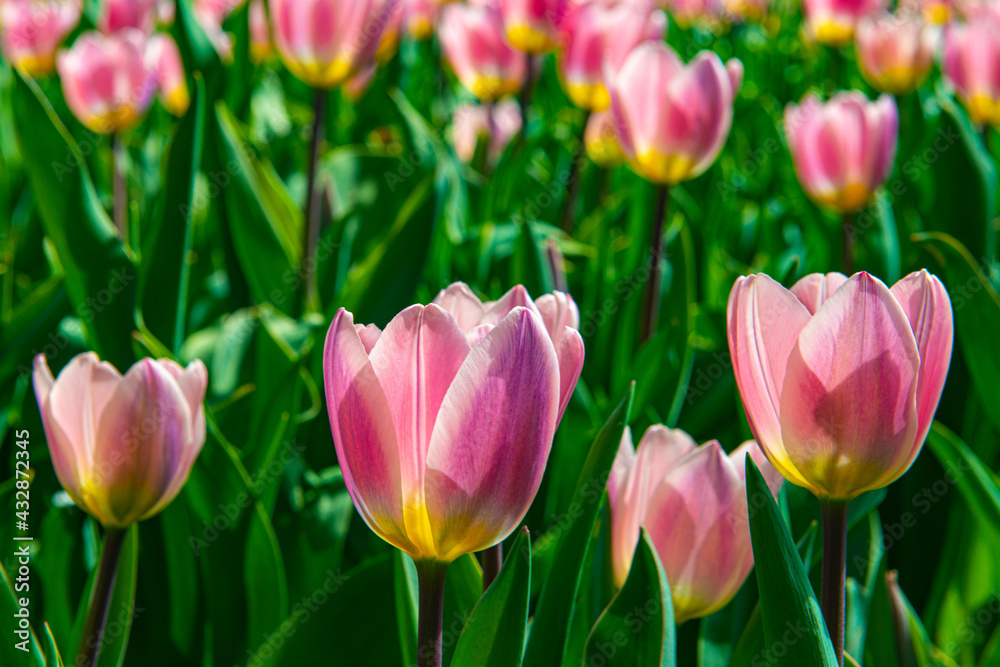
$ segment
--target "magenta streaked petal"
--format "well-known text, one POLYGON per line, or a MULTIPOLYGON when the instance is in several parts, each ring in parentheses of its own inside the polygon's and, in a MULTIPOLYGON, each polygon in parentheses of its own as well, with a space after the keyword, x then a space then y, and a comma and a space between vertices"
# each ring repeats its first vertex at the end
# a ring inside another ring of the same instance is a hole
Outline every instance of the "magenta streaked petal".
POLYGON ((460 328, 467 333, 480 324, 486 311, 483 303, 465 283, 457 282, 440 291, 432 303, 451 313, 460 328))
POLYGON ((790 290, 806 307, 813 316, 828 298, 848 280, 846 275, 836 272, 824 274, 816 273, 807 275, 795 283, 790 290))

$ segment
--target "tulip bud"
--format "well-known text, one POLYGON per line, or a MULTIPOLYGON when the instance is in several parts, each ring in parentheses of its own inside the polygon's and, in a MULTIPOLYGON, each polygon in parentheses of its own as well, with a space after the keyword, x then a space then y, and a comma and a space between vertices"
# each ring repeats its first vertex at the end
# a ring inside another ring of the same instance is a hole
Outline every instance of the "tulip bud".
POLYGON ((207 371, 199 360, 184 368, 172 361, 145 359, 135 364, 125 376, 90 352, 78 355, 53 379, 44 355, 36 356, 33 376, 34 388, 56 476, 73 502, 107 527, 122 528, 155 515, 167 506, 181 490, 204 443, 206 433, 203 401, 207 384, 207 371))
POLYGON ((397 3, 386 0, 270 0, 270 14, 274 29, 273 37, 281 59, 292 74, 315 88, 329 89, 340 85, 370 62, 378 48, 383 31, 391 19, 397 3))
POLYGON ((567 391, 571 393, 582 364, 582 340, 575 330, 560 330, 558 344, 547 331, 540 310, 531 302, 523 288, 516 288, 495 304, 483 304, 465 286, 451 286, 434 304, 411 306, 395 317, 383 331, 354 325, 352 314, 341 308, 330 327, 324 354, 324 373, 328 411, 338 457, 351 498, 366 523, 379 536, 417 560, 448 563, 465 553, 483 550, 500 542, 518 526, 537 492, 567 391), (563 349, 577 352, 572 385, 564 388, 560 354, 563 349))
POLYGON ((126 28, 132 28, 137 29, 148 35, 152 33, 157 22, 158 0, 102 0, 100 6, 100 13, 98 23, 99 30, 107 35, 126 28))
POLYGON ((545 53, 554 49, 558 42, 558 31, 571 7, 570 0, 498 0, 508 41, 515 49, 528 54, 536 54, 545 53))
POLYGON ((584 136, 584 144, 588 156, 594 163, 603 168, 611 168, 619 166, 624 161, 625 157, 619 142, 613 113, 608 110, 591 114, 588 121, 584 136))
POLYGON ((855 213, 868 203, 877 188, 885 182, 891 172, 897 147, 899 118, 895 101, 891 96, 883 94, 874 102, 869 102, 860 91, 840 92, 824 105, 814 94, 809 94, 800 105, 789 104, 785 112, 785 133, 799 181, 806 192, 816 203, 840 213, 855 213))
POLYGON ((269 58, 273 50, 270 33, 270 27, 265 6, 264 0, 251 0, 248 13, 250 40, 251 40, 250 51, 251 60, 256 63, 262 63, 269 58))
POLYGON ((478 5, 450 4, 442 9, 438 35, 444 55, 461 83, 482 102, 494 101, 519 91, 527 73, 527 66, 525 57, 508 46, 503 35, 499 10, 493 5, 478 5))
POLYGON ((651 182, 674 184, 699 176, 714 162, 725 142, 732 125, 734 89, 730 73, 715 53, 703 51, 686 67, 670 47, 661 43, 645 43, 636 48, 628 58, 615 80, 612 93, 612 106, 622 148, 633 170, 651 182))
POLYGON ((616 581, 620 587, 626 580, 642 527, 646 528, 658 553, 671 588, 675 621, 680 622, 709 615, 726 605, 739 590, 753 565, 745 481, 745 456, 750 455, 759 466, 772 493, 777 493, 783 481, 754 442, 746 442, 728 457, 716 440, 699 447, 685 432, 656 425, 648 429, 641 440, 637 453, 633 450, 630 433, 626 428, 609 480, 608 489, 611 511, 612 562, 616 581))
POLYGON ((170 36, 163 34, 156 34, 149 39, 146 52, 147 67, 150 72, 155 72, 161 101, 166 109, 175 116, 184 116, 190 104, 190 97, 185 77, 183 64, 180 53, 176 44, 170 36))
POLYGON ((890 289, 863 271, 849 279, 839 274, 811 274, 787 290, 764 274, 738 278, 729 298, 728 337, 737 383, 751 428, 770 461, 787 480, 808 489, 823 501, 847 501, 864 492, 884 487, 900 477, 917 457, 929 430, 946 378, 952 349, 953 331, 951 304, 943 284, 924 270, 904 278, 890 289))
POLYGON ((951 24, 945 28, 942 69, 974 122, 1000 127, 1000 68, 996 67, 1000 59, 1000 18, 988 12, 980 12, 975 22, 961 24, 951 24))
POLYGON ((451 136, 457 157, 464 162, 472 161, 481 138, 488 140, 488 156, 493 161, 498 160, 511 140, 521 129, 520 107, 515 100, 505 100, 493 105, 463 104, 454 111, 451 136))
POLYGON ((638 44, 648 41, 661 42, 666 34, 667 25, 665 13, 648 6, 644 8, 627 4, 607 7, 596 2, 580 5, 570 12, 562 26, 564 48, 560 55, 560 76, 567 94, 576 106, 592 111, 601 111, 610 107, 610 94, 604 82, 613 79, 627 57, 638 44))
POLYGON ((902 95, 916 90, 926 78, 933 64, 937 32, 919 17, 911 14, 899 14, 895 16, 886 12, 867 15, 859 21, 856 32, 856 47, 859 67, 866 80, 878 91, 895 95, 902 95))
POLYGON ((68 33, 72 31, 80 21, 81 7, 77 0, 3 0, 0 4, 0 49, 7 60, 17 69, 31 77, 47 76, 53 72, 56 49, 68 33))
POLYGON ((69 50, 61 51, 57 57, 57 66, 67 104, 79 121, 92 131, 105 134, 117 133, 134 127, 146 113, 158 83, 157 73, 146 66, 146 38, 139 30, 126 28, 107 36, 94 32, 85 33, 77 39, 69 50))
POLYGON ((803 0, 803 11, 805 16, 807 30, 818 43, 833 46, 845 46, 853 39, 856 24, 860 18, 873 11, 883 9, 885 5, 885 0, 803 0))

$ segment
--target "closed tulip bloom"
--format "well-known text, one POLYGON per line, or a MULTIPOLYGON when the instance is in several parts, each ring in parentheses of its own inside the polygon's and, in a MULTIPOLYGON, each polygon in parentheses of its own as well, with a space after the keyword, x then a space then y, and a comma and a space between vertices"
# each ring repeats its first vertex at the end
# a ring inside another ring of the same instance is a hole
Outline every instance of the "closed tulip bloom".
POLYGON ((661 42, 666 34, 667 24, 665 13, 650 6, 645 7, 623 4, 611 7, 593 2, 577 6, 568 15, 562 26, 563 44, 559 62, 560 76, 567 94, 576 106, 592 111, 601 111, 610 107, 610 95, 605 82, 612 79, 633 49, 639 44, 648 41, 661 42))
POLYGON ((67 34, 73 30, 79 22, 81 14, 81 4, 76 0, 3 0, 0 4, 0 49, 7 60, 17 69, 29 76, 36 77, 47 76, 53 72, 55 65, 55 54, 58 47, 67 34))
POLYGON ((512 46, 523 53, 538 54, 553 50, 558 43, 560 26, 571 8, 571 0, 498 0, 506 32, 507 39, 512 46))
POLYGON ((974 122, 1000 127, 1000 19, 986 12, 981 12, 974 22, 950 25, 945 28, 942 68, 974 122))
POLYGON ((760 468, 773 494, 780 489, 782 480, 754 441, 745 443, 728 456, 716 440, 699 447, 685 432, 654 424, 644 434, 637 451, 633 450, 630 433, 626 430, 613 466, 608 486, 611 514, 612 564, 617 585, 622 586, 627 578, 642 526, 646 528, 666 573, 672 593, 675 621, 680 622, 709 615, 722 608, 733 598, 748 576, 753 564, 745 484, 745 459, 749 454, 760 468))
POLYGON ((882 92, 897 95, 905 94, 917 89, 926 78, 933 64, 937 31, 917 15, 901 13, 894 16, 886 12, 868 14, 859 21, 856 32, 856 46, 859 67, 866 80, 876 89, 882 92))
POLYGON ((152 33, 156 25, 159 8, 157 0, 101 0, 98 27, 104 34, 109 34, 125 28, 135 28, 147 34, 152 33))
POLYGON ((483 102, 494 101, 519 91, 527 73, 526 57, 511 48, 505 41, 499 9, 492 5, 449 4, 442 9, 438 35, 443 53, 462 85, 483 102))
POLYGON ((498 160, 512 139, 521 129, 522 124, 519 104, 514 99, 502 100, 491 108, 483 105, 463 104, 454 111, 451 135, 456 154, 464 162, 472 161, 481 138, 488 140, 488 155, 492 162, 498 160), (492 120, 488 117, 492 112, 492 120))
POLYGON ((250 40, 251 40, 250 51, 251 60, 257 63, 262 63, 269 58, 273 50, 270 32, 270 25, 268 19, 264 0, 251 0, 248 13, 250 40))
POLYGON ((517 527, 533 499, 543 474, 560 411, 560 372, 557 351, 536 308, 519 305, 507 310, 506 314, 467 333, 453 314, 437 303, 411 306, 395 317, 384 330, 356 325, 350 312, 339 310, 327 335, 324 359, 326 397, 337 454, 350 495, 362 518, 377 535, 418 561, 448 563, 463 554, 485 549, 501 541, 517 527))
POLYGON ((79 121, 92 131, 108 134, 124 131, 136 125, 146 113, 158 83, 157 73, 147 67, 146 53, 147 39, 137 29, 127 28, 106 36, 96 32, 88 32, 78 38, 70 49, 58 53, 57 66, 67 104, 79 121))
POLYGON ((873 11, 885 8, 885 0, 803 0, 803 10, 805 17, 807 30, 817 42, 831 46, 845 46, 853 39, 856 25, 860 18, 873 11))
POLYGON ((584 138, 585 149, 589 158, 600 167, 607 168, 617 167, 624 162, 625 156, 618 139, 618 133, 616 129, 614 114, 609 110, 594 113, 589 117, 585 131, 584 138))
POLYGON ((154 72, 156 76, 160 98, 165 108, 172 114, 176 116, 181 116, 185 114, 190 104, 190 97, 185 77, 184 68, 180 53, 177 46, 172 37, 164 34, 155 34, 149 40, 146 52, 147 67, 149 71, 154 72))
POLYGON ((809 94, 800 105, 789 104, 785 112, 785 132, 797 176, 804 190, 816 203, 840 213, 856 212, 865 206, 890 174, 897 149, 899 117, 895 101, 891 96, 883 94, 872 103, 860 91, 840 92, 824 105, 814 94, 809 94))
POLYGON ((403 28, 410 37, 419 41, 423 41, 431 38, 441 7, 439 0, 399 0, 402 2, 403 28))
POLYGON ((54 380, 43 354, 35 357, 33 383, 56 476, 73 502, 107 527, 122 528, 156 515, 174 499, 183 486, 206 438, 203 402, 207 384, 207 370, 199 360, 185 368, 172 361, 145 359, 137 363, 123 376, 112 366, 90 352, 76 356, 54 380))
POLYGON ((752 430, 771 462, 786 479, 809 490, 823 501, 845 502, 864 492, 886 486, 904 474, 919 453, 931 424, 947 376, 953 341, 952 309, 946 290, 937 278, 922 270, 904 278, 890 289, 865 272, 848 279, 842 274, 811 274, 788 290, 764 274, 738 278, 730 296, 728 311, 728 338, 737 383, 752 430))
POLYGON ((612 91, 612 108, 622 148, 634 170, 649 181, 664 184, 675 184, 701 175, 718 156, 731 129, 736 82, 715 52, 702 51, 689 65, 684 65, 671 47, 661 43, 644 43, 634 50, 615 79, 612 91))
POLYGON ((340 85, 370 62, 378 48, 383 30, 391 19, 396 3, 385 0, 269 0, 274 40, 281 59, 292 74, 315 88, 328 89, 340 85))

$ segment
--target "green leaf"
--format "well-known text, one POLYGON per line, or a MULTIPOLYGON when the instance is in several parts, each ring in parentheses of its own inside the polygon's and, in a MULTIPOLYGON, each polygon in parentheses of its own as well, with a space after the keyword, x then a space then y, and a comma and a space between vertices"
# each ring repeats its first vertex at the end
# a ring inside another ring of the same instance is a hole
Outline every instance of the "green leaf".
POLYGON ((56 643, 48 623, 44 623, 42 638, 43 646, 45 657, 45 663, 47 667, 66 667, 56 643))
POLYGON ((17 602, 20 598, 15 592, 12 580, 0 562, 0 577, 3 590, 0 594, 0 608, 6 628, 4 640, 0 644, 0 656, 4 665, 29 665, 33 667, 45 667, 46 663, 39 647, 39 640, 30 624, 26 629, 19 624, 22 617, 15 614, 27 613, 30 617, 35 608, 29 603, 28 607, 23 607, 17 602), (25 646, 25 651, 15 647, 19 644, 25 646), (27 636, 20 635, 16 632, 28 632, 27 636))
POLYGON ((534 620, 526 649, 524 663, 528 667, 557 665, 561 662, 574 610, 573 606, 582 576, 582 566, 587 543, 594 535, 593 526, 597 517, 609 473, 628 420, 635 389, 633 384, 594 440, 576 486, 570 508, 573 519, 557 539, 555 565, 543 588, 535 610, 534 620))
POLYGON ((401 649, 405 665, 417 664, 417 639, 419 606, 417 573, 412 559, 402 551, 396 550, 394 554, 393 575, 397 622, 398 626, 401 649))
POLYGON ((182 502, 173 502, 159 515, 163 536, 164 553, 167 565, 166 574, 169 587, 170 638, 184 653, 189 654, 194 637, 199 595, 197 576, 198 572, 194 554, 187 541, 193 530, 186 508, 182 502))
POLYGON ((601 616, 587 641, 585 665, 602 664, 630 667, 672 667, 676 665, 676 641, 671 592, 659 559, 647 533, 644 529, 628 577, 622 589, 601 616))
POLYGON ((956 485, 968 505, 979 520, 989 526, 1000 527, 1000 490, 993 475, 965 443, 955 434, 935 420, 926 442, 945 470, 946 480, 956 485))
POLYGON ((773 497, 751 457, 746 457, 748 506, 757 508, 750 516, 750 526, 767 655, 781 658, 781 664, 823 667, 837 667, 838 664, 819 605, 798 551, 779 512, 773 497), (788 640, 789 633, 794 635, 795 641, 788 640))
MULTIPOLYGON (((127 648, 133 622, 141 610, 136 610, 135 601, 138 568, 139 546, 139 528, 136 523, 127 530, 120 554, 107 614, 107 624, 116 623, 122 628, 120 632, 106 632, 102 639, 101 649, 95 667, 121 667, 127 648)), ((94 575, 81 600, 81 605, 86 606, 89 602, 94 575)), ((76 634, 81 641, 74 642, 72 646, 80 646, 83 638, 81 625, 76 634)))
POLYGON ((26 376, 31 374, 32 355, 42 352, 45 347, 63 340, 57 332, 59 323, 70 311, 63 276, 54 276, 37 286, 18 306, 13 312, 10 320, 0 330, 0 380, 5 381, 15 373, 26 376))
POLYGON ((527 528, 522 528, 508 554, 498 575, 474 608, 461 634, 451 663, 452 667, 517 667, 521 665, 527 619, 531 573, 531 556, 530 537, 527 528))
POLYGON ((244 580, 247 592, 247 603, 248 633, 251 643, 268 636, 279 627, 288 614, 288 594, 284 563, 280 546, 269 518, 260 503, 255 503, 251 516, 246 545, 246 554, 244 564, 244 580))

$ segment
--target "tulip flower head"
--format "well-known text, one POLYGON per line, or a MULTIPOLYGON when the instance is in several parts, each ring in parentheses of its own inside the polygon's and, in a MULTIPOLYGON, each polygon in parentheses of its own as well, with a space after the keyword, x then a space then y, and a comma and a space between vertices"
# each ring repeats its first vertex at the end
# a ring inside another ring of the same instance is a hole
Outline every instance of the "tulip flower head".
POLYGON ((953 343, 952 311, 947 291, 937 278, 922 270, 904 278, 890 289, 865 272, 849 278, 838 273, 808 275, 788 290, 764 274, 738 278, 731 293, 728 308, 728 340, 738 387, 753 433, 775 468, 788 480, 811 491, 823 501, 847 501, 868 490, 883 488, 901 476, 917 458, 930 427, 947 375, 953 343))
POLYGON ((124 375, 89 351, 74 358, 54 380, 43 355, 36 356, 32 380, 56 475, 72 501, 106 527, 124 528, 153 516, 166 507, 181 490, 204 443, 206 433, 203 401, 207 385, 207 371, 199 360, 185 368, 172 361, 145 359, 137 363, 124 375))
POLYGON ((519 91, 527 74, 527 65, 525 57, 510 47, 504 38, 499 10, 495 5, 450 4, 442 8, 438 36, 445 57, 463 86, 482 102, 494 101, 519 91))
POLYGON ((176 116, 181 116, 185 114, 190 104, 190 97, 185 78, 183 64, 179 50, 172 37, 165 34, 155 34, 148 41, 146 52, 147 67, 149 71, 154 72, 156 77, 160 98, 165 108, 172 114, 176 116))
POLYGON ((745 460, 748 455, 752 457, 764 476, 772 493, 777 493, 783 481, 754 441, 745 443, 728 456, 716 440, 699 447, 686 432, 653 425, 644 434, 637 451, 633 448, 630 432, 626 428, 608 483, 611 517, 612 566, 618 587, 625 583, 639 538, 641 527, 645 527, 659 556, 671 588, 675 620, 679 623, 689 619, 707 616, 722 608, 733 598, 746 579, 753 565, 745 479, 745 460))
POLYGON ((1000 127, 1000 10, 994 14, 981 11, 976 20, 969 23, 948 25, 945 29, 942 69, 974 122, 1000 127))
MULTIPOLYGON (((952 0, 901 0, 899 7, 900 11, 907 13, 917 13, 922 15, 924 19, 928 24, 940 26, 946 25, 954 18, 955 12, 955 2, 952 0)), ((963 1, 963 5, 970 4, 963 1)))
POLYGON ((146 54, 147 42, 145 35, 135 28, 126 28, 109 35, 91 32, 81 35, 68 50, 60 51, 57 57, 57 66, 67 104, 78 120, 90 130, 105 134, 117 133, 132 128, 141 120, 147 111, 158 84, 158 72, 149 68, 146 54))
POLYGON ((859 21, 856 32, 856 47, 859 67, 866 80, 878 91, 895 95, 902 95, 916 90, 926 78, 933 64, 937 31, 918 15, 901 13, 896 15, 882 12, 867 15, 859 21))
POLYGON ((588 120, 584 135, 584 145, 588 156, 594 163, 603 168, 612 168, 624 163, 625 157, 618 139, 618 132, 616 128, 614 114, 608 110, 591 114, 588 120))
POLYGON ((98 21, 98 28, 105 34, 110 34, 126 28, 132 28, 137 29, 148 35, 152 33, 156 25, 159 8, 159 0, 103 0, 100 4, 100 13, 98 21))
POLYGON ((423 41, 431 38, 442 4, 439 0, 400 0, 402 4, 402 20, 403 28, 408 35, 417 41, 423 41))
POLYGON ((338 86, 355 74, 371 61, 379 45, 383 31, 391 19, 397 3, 386 0, 269 0, 270 16, 272 21, 274 41, 281 59, 291 73, 314 88, 329 89, 338 86))
POLYGON ((892 168, 897 147, 899 118, 895 100, 885 93, 872 103, 860 91, 840 92, 824 105, 814 94, 809 94, 800 105, 789 105, 785 112, 785 132, 799 181, 810 198, 820 205, 840 213, 855 213, 868 203, 877 189, 887 180, 892 168))
POLYGON ((688 65, 684 65, 671 47, 661 43, 644 43, 633 51, 616 77, 612 90, 612 107, 621 145, 629 163, 638 174, 655 183, 674 184, 699 176, 712 164, 720 152, 731 129, 734 97, 742 77, 742 67, 727 68, 715 53, 703 51, 688 65))
POLYGON ((808 32, 818 43, 837 47, 849 44, 853 38, 857 22, 868 13, 885 8, 885 0, 803 0, 803 8, 808 32))
POLYGON ((624 63, 625 59, 638 44, 648 41, 661 42, 666 34, 667 23, 665 14, 649 5, 644 7, 626 4, 608 7, 596 2, 579 5, 570 11, 562 26, 563 46, 560 56, 560 76, 567 94, 576 106, 592 111, 602 111, 610 107, 610 95, 605 82, 611 80, 624 63))
POLYGON ((514 48, 524 53, 537 54, 549 52, 557 46, 560 27, 571 8, 571 0, 498 0, 508 41, 514 48))
POLYGON ((725 9, 721 0, 668 0, 668 5, 672 19, 682 28, 688 29, 694 26, 705 26, 710 28, 718 25, 723 17, 725 9))
POLYGON ((509 99, 493 105, 464 104, 457 108, 453 115, 452 130, 451 135, 456 154, 463 162, 471 162, 475 154, 480 139, 488 140, 488 157, 494 162, 498 160, 511 140, 521 129, 522 123, 519 104, 515 100, 509 99))
POLYGON ((251 0, 248 11, 249 29, 251 43, 250 48, 250 55, 252 62, 261 63, 269 58, 273 50, 270 32, 270 26, 264 0, 251 0))
POLYGON ((58 47, 67 34, 73 30, 79 22, 82 8, 78 0, 3 0, 0 4, 0 49, 7 60, 17 69, 29 76, 36 77, 47 76, 53 72, 55 65, 55 54, 58 47))
POLYGON ((565 294, 548 295, 532 303, 523 287, 516 287, 497 302, 483 304, 465 285, 456 284, 441 293, 432 304, 411 306, 392 319, 384 331, 355 324, 350 312, 338 310, 328 333, 324 354, 324 376, 330 421, 338 457, 351 498, 366 523, 380 537, 418 561, 448 563, 463 554, 495 546, 518 526, 538 490, 557 424, 576 383, 583 361, 583 340, 573 327, 575 307, 565 294))

